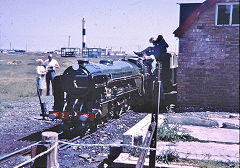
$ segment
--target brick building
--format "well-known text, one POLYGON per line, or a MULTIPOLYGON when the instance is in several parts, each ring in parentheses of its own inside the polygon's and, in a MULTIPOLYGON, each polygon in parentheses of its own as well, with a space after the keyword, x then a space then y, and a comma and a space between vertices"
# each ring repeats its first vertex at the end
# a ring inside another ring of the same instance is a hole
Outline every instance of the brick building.
POLYGON ((178 87, 178 101, 180 106, 191 106, 232 110, 239 110, 239 0, 207 0, 203 3, 185 4, 180 4, 180 25, 174 32, 175 36, 179 38, 179 64, 177 77, 178 87))

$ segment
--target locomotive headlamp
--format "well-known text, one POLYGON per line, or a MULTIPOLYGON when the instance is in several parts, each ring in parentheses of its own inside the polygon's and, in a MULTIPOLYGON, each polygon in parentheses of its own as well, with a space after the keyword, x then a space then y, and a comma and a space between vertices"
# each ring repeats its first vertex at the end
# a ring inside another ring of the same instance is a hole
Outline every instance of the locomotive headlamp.
POLYGON ((79 120, 83 122, 87 121, 88 117, 88 115, 86 114, 82 114, 84 115, 80 115, 79 120))
POLYGON ((78 70, 79 69, 79 65, 77 64, 73 64, 72 66, 73 70, 78 70))
POLYGON ((95 114, 81 114, 79 118, 80 121, 84 122, 88 120, 93 121, 95 118, 95 114))
POLYGON ((58 113, 51 113, 50 115, 49 113, 49 118, 52 119, 56 119, 58 117, 58 113))

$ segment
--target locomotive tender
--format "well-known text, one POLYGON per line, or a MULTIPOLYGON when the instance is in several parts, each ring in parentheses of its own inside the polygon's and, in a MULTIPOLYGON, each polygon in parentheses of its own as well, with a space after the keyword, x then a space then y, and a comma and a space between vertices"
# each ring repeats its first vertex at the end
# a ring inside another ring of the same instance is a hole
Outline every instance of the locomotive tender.
POLYGON ((137 108, 143 105, 147 105, 151 107, 152 101, 152 96, 153 78, 151 72, 148 67, 144 65, 142 61, 137 57, 132 57, 134 58, 124 59, 119 61, 103 60, 96 64, 90 64, 89 61, 83 60, 78 60, 78 64, 75 64, 67 68, 62 75, 56 76, 53 83, 54 95, 54 110, 49 113, 49 119, 63 119, 63 130, 66 131, 71 130, 80 133, 89 128, 94 130, 97 128, 97 124, 107 117, 118 118, 123 113, 127 111, 131 108, 137 108))

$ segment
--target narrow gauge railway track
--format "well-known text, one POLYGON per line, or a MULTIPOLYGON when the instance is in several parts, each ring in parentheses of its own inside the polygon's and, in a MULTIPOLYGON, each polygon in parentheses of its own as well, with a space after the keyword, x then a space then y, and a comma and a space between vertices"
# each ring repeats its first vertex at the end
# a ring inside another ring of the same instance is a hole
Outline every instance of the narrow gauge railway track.
MULTIPOLYGON (((28 146, 13 152, 6 155, 0 157, 0 166, 2 162, 8 162, 8 160, 18 160, 17 157, 26 156, 31 156, 32 150, 31 148, 38 145, 41 145, 41 141, 38 141, 28 146)), ((59 141, 63 141, 68 143, 72 143, 76 142, 81 139, 86 139, 90 137, 92 133, 90 131, 86 131, 86 133, 82 136, 76 136, 71 139, 68 139, 66 142, 66 136, 65 138, 63 132, 60 132, 58 133, 60 138, 59 137, 59 141)), ((114 122, 115 119, 110 119, 106 121, 108 122, 103 122, 103 123, 98 125, 98 129, 102 129, 106 124, 110 124, 110 123, 114 122)), ((59 151, 64 150, 71 147, 71 145, 65 144, 59 144, 58 149, 59 151)), ((121 117, 126 114, 127 113, 125 113, 121 115, 121 117)))
MULTIPOLYGON (((84 136, 77 136, 65 142, 67 142, 72 143, 77 141, 81 139, 85 139, 89 138, 91 134, 90 131, 87 131, 84 136)), ((98 129, 99 129, 103 128, 106 124, 110 124, 110 123, 114 122, 115 119, 112 119, 108 120, 108 122, 103 122, 103 123, 98 125, 98 129)), ((63 150, 68 148, 72 146, 71 145, 65 144, 60 144, 59 146, 59 150, 63 150)), ((126 114, 127 113, 125 113, 121 115, 121 117, 126 114)), ((59 139, 60 141, 64 141, 64 139, 59 139)))
MULTIPOLYGON (((33 144, 28 146, 21 149, 8 154, 1 157, 0 158, 0 162, 4 161, 8 159, 12 159, 19 156, 24 156, 31 155, 31 147, 38 146, 36 145, 41 145, 41 141, 39 141, 33 144)), ((69 148, 67 147, 71 147, 69 145, 65 144, 60 144, 59 146, 59 150, 63 150, 69 148)), ((72 143, 84 137, 78 136, 76 137, 75 137, 65 142, 69 142, 72 143)), ((86 137, 88 136, 90 135, 86 135, 86 137)), ((61 138, 60 140, 62 140, 61 138)))

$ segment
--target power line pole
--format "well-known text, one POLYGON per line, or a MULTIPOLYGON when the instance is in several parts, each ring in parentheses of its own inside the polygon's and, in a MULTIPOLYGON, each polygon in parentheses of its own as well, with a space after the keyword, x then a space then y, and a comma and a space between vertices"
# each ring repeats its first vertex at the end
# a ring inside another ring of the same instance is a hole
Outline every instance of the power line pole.
MULTIPOLYGON (((1 36, 2 38, 1 33, 1 20, 0 23, 0 50, 2 46, 1 45, 1 36)), ((0 21, 1 19, 1 12, 0 14, 0 21)))
POLYGON ((1 48, 1 23, 0 25, 0 50, 1 48))
POLYGON ((70 35, 68 38, 68 48, 70 48, 70 35))

